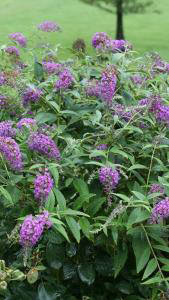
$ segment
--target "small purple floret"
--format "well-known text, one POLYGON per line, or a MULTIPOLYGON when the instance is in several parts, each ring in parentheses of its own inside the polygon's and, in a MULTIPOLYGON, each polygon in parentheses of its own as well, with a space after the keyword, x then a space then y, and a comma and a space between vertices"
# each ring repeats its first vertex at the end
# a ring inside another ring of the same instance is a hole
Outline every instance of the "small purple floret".
POLYGON ((22 161, 22 157, 19 146, 11 137, 0 137, 0 151, 3 156, 13 170, 19 171, 21 170, 23 165, 22 161))
POLYGON ((9 33, 9 38, 17 42, 21 47, 25 47, 27 43, 27 40, 23 34, 19 32, 14 33, 10 34, 9 33))

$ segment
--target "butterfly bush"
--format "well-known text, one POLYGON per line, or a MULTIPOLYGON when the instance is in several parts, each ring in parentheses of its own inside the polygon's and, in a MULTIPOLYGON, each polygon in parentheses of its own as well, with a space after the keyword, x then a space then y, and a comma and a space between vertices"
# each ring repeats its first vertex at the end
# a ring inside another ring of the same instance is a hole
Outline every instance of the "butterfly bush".
POLYGON ((27 43, 27 39, 26 38, 23 34, 19 32, 14 32, 16 33, 9 34, 9 35, 8 37, 12 40, 17 42, 21 47, 25 47, 27 43))
POLYGON ((61 30, 59 25, 57 23, 50 21, 44 21, 44 22, 38 25, 37 28, 42 31, 45 32, 56 32, 61 30))
POLYGON ((15 140, 10 137, 4 137, 0 136, 0 152, 5 159, 13 170, 17 171, 21 171, 23 166, 22 155, 19 146, 15 141, 15 140))
POLYGON ((35 198, 38 202, 42 204, 48 197, 53 187, 54 183, 52 178, 47 168, 46 170, 45 168, 44 172, 41 173, 36 176, 34 183, 34 194, 35 198))
POLYGON ((49 229, 52 225, 51 221, 49 219, 49 213, 46 211, 43 212, 43 213, 35 217, 31 216, 33 215, 28 215, 24 220, 23 224, 21 226, 20 233, 20 237, 19 241, 23 248, 31 248, 37 244, 43 234, 43 233, 45 229, 49 229))
MULTIPOLYGON (((58 281, 53 279, 53 275, 56 271, 63 294, 59 296, 66 299, 100 298, 103 294, 103 300, 114 298, 124 299, 128 297, 120 284, 125 281, 125 274, 130 278, 129 289, 130 297, 160 298, 165 295, 166 270, 168 266, 164 259, 164 249, 168 251, 169 197, 168 185, 169 111, 168 78, 169 64, 156 54, 146 54, 142 57, 137 57, 136 51, 130 51, 132 45, 126 40, 114 40, 104 32, 97 32, 92 39, 92 46, 98 51, 93 55, 72 52, 71 59, 59 60, 59 48, 46 42, 49 35, 45 34, 45 45, 33 49, 36 60, 25 52, 23 57, 20 48, 26 46, 21 33, 12 33, 9 38, 19 45, 20 56, 4 54, 5 48, 1 46, 0 77, 0 191, 1 215, 0 223, 1 241, 1 257, 11 266, 21 266, 26 278, 19 287, 9 282, 9 289, 5 296, 11 299, 27 294, 33 299, 49 291, 50 297, 55 299, 58 281), (162 284, 150 283, 156 278, 160 280, 163 273, 162 284), (148 275, 152 262, 155 269, 148 275), (154 256, 159 263, 159 267, 154 264, 154 256), (141 252, 149 253, 147 255, 140 257, 141 252), (67 272, 70 265, 74 272, 67 272), (111 289, 106 286, 107 278, 111 289), (91 275, 86 277, 86 270, 91 275), (99 285, 101 277, 103 284, 99 285)), ((39 30, 47 32, 58 31, 56 25, 48 21, 39 25, 39 30)), ((0 273, 0 298, 1 294, 2 275, 0 273)))
POLYGON ((60 160, 60 154, 59 150, 56 145, 54 141, 48 136, 47 135, 36 132, 32 134, 31 134, 28 140, 28 145, 30 149, 48 157, 56 160, 60 160))

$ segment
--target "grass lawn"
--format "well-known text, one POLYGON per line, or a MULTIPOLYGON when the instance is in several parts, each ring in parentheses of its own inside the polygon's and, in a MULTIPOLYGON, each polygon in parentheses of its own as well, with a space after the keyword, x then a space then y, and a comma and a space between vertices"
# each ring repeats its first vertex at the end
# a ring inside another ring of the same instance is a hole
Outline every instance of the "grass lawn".
MULTIPOLYGON (((5 44, 7 41, 7 34, 18 31, 24 33, 31 41, 32 37, 32 32, 35 31, 37 24, 45 20, 53 20, 60 24, 63 30, 62 33, 53 34, 53 39, 58 43, 65 47, 71 47, 73 41, 79 37, 84 38, 88 45, 89 52, 91 49, 90 42, 92 34, 98 31, 104 31, 110 34, 114 37, 115 29, 115 16, 90 6, 84 4, 77 0, 29 0, 25 1, 21 0, 0 0, 0 43, 5 44)), ((140 53, 154 50, 159 52, 164 58, 169 60, 169 0, 154 0, 156 2, 156 7, 161 10, 161 14, 149 13, 143 15, 137 14, 139 15, 132 14, 125 16, 125 32, 126 38, 134 44, 134 48, 140 53)))

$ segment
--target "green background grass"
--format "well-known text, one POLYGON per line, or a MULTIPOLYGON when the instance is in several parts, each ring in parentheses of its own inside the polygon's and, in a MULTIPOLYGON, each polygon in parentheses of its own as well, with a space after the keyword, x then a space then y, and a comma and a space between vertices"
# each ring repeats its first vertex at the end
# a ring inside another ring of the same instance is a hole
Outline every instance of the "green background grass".
MULTIPOLYGON (((93 34, 97 31, 104 31, 110 34, 114 37, 115 33, 115 15, 110 14, 76 0, 0 0, 0 40, 1 44, 7 43, 7 34, 14 32, 19 31, 25 34, 31 42, 33 37, 31 32, 36 32, 36 25, 45 20, 50 20, 58 22, 64 31, 61 33, 54 33, 52 38, 55 41, 65 47, 71 47, 73 41, 79 37, 84 38, 88 45, 89 52, 91 49, 90 42, 93 34)), ((160 14, 149 12, 145 14, 132 14, 125 16, 124 22, 125 24, 125 34, 126 38, 133 43, 135 49, 140 53, 147 51, 158 51, 164 58, 169 60, 169 0, 155 0, 156 9, 161 10, 160 14)))

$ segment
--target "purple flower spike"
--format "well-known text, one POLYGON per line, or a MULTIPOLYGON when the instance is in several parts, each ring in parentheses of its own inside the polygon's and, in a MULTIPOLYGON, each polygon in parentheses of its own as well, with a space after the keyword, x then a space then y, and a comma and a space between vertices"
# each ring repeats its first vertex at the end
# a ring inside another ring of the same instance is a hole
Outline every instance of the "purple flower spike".
POLYGON ((90 80, 92 81, 88 81, 85 91, 86 91, 86 94, 87 96, 99 98, 100 96, 100 84, 98 80, 90 80))
POLYGON ((43 234, 44 230, 49 228, 53 225, 52 224, 49 219, 49 213, 46 211, 45 210, 42 214, 35 217, 34 217, 31 215, 29 215, 25 218, 20 230, 20 244, 25 248, 31 248, 37 244, 43 234))
POLYGON ((59 25, 57 23, 50 21, 44 21, 44 22, 38 25, 37 28, 42 31, 45 32, 56 32, 61 30, 59 25))
POLYGON ((48 170, 49 169, 45 169, 45 171, 41 174, 37 175, 34 184, 35 188, 34 193, 36 201, 37 199, 42 205, 44 202, 48 197, 48 196, 52 189, 54 183, 52 178, 48 170))
POLYGON ((27 43, 27 40, 23 34, 19 32, 14 33, 10 34, 9 33, 9 38, 17 42, 21 47, 25 47, 27 43))
POLYGON ((13 55, 17 57, 21 54, 19 54, 19 49, 14 46, 10 46, 6 48, 5 47, 5 52, 9 54, 9 55, 13 55))
POLYGON ((1 72, 0 75, 0 86, 4 85, 6 82, 6 78, 3 72, 1 72))
POLYGON ((106 194, 108 194, 112 191, 114 190, 114 189, 117 185, 119 181, 120 177, 119 172, 116 170, 114 170, 110 167, 102 167, 99 171, 99 179, 100 183, 104 186, 104 190, 106 194))
POLYGON ((116 86, 117 80, 114 68, 114 67, 110 65, 103 71, 101 80, 100 85, 101 97, 104 102, 109 106, 113 105, 112 104, 112 99, 115 93, 116 86))
POLYGON ((154 183, 154 185, 153 183, 150 187, 150 192, 149 190, 150 195, 152 193, 159 193, 164 194, 165 190, 164 191, 164 187, 163 187, 159 184, 154 183))
POLYGON ((161 220, 165 219, 169 217, 169 197, 166 197, 166 198, 157 203, 154 207, 152 211, 151 218, 150 217, 151 223, 157 223, 161 220))
POLYGON ((92 45, 95 49, 103 51, 104 50, 106 46, 106 42, 109 41, 109 37, 108 37, 107 33, 103 32, 96 32, 92 38, 92 45))
POLYGON ((40 98, 43 94, 43 92, 39 89, 35 87, 36 88, 28 87, 24 92, 22 96, 23 101, 23 105, 26 106, 27 106, 29 102, 37 102, 41 99, 40 98))
POLYGON ((12 125, 13 127, 13 122, 11 121, 4 121, 0 122, 0 136, 5 137, 15 137, 16 135, 16 129, 13 128, 12 125))
POLYGON ((59 75, 59 79, 56 82, 55 87, 56 91, 61 90, 65 90, 69 88, 73 83, 74 79, 72 75, 68 69, 64 69, 59 75))
POLYGON ((17 128, 19 129, 23 129, 23 127, 27 127, 27 128, 31 129, 31 128, 36 126, 36 120, 31 118, 22 118, 17 124, 17 128))
POLYGON ((54 141, 48 136, 44 134, 38 133, 34 133, 29 137, 28 144, 28 145, 30 149, 38 152, 41 154, 45 155, 49 158, 52 158, 56 160, 60 160, 60 154, 59 150, 56 145, 54 141))
POLYGON ((12 138, 8 137, 0 137, 0 151, 3 156, 4 156, 5 160, 9 163, 10 167, 14 170, 19 171, 21 170, 23 165, 22 161, 22 157, 19 146, 18 145, 12 138))
POLYGON ((49 61, 50 62, 42 62, 43 67, 45 71, 49 74, 57 74, 57 75, 62 71, 63 65, 61 64, 49 61))

